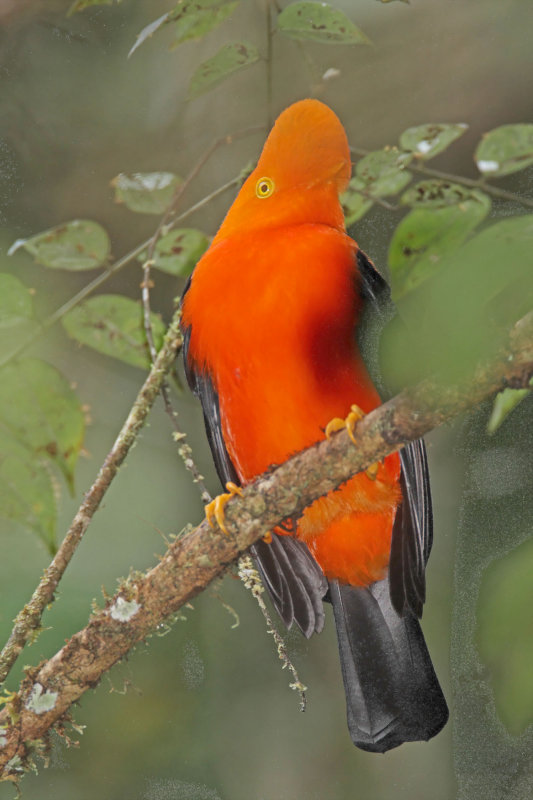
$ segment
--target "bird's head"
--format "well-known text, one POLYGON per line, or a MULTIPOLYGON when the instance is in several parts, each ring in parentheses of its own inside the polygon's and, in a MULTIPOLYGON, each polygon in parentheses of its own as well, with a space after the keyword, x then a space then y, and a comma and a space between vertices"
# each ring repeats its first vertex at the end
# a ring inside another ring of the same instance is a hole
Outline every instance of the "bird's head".
POLYGON ((292 104, 279 116, 266 141, 256 168, 246 180, 225 219, 216 238, 224 238, 246 225, 248 231, 252 229, 309 223, 325 224, 342 229, 344 224, 338 196, 346 187, 350 178, 351 162, 347 137, 340 120, 330 108, 318 100, 307 99, 292 104))

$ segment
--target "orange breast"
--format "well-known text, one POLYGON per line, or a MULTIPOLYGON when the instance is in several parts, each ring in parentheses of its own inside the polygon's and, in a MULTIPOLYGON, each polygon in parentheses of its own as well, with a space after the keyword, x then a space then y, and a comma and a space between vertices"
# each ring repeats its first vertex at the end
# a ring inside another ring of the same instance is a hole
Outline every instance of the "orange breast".
MULTIPOLYGON (((355 243, 344 233, 323 225, 301 225, 290 228, 243 234, 221 241, 209 250, 197 266, 184 305, 184 324, 192 326, 189 354, 198 369, 208 370, 219 397, 225 445, 243 483, 324 437, 324 429, 330 418, 346 416, 354 402, 367 413, 381 402, 356 349, 354 331, 359 302, 356 286, 355 243)), ((380 469, 376 482, 361 474, 305 510, 293 533, 306 541, 327 575, 356 585, 366 584, 381 577, 388 563, 392 524, 399 497, 399 458, 391 455, 380 469)))

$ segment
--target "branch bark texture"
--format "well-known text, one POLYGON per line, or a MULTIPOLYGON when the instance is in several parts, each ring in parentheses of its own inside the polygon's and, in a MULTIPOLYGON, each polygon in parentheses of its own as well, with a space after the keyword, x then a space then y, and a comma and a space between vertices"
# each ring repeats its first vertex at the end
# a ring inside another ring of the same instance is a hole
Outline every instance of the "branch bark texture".
POLYGON ((532 312, 513 328, 506 346, 491 363, 479 365, 467 385, 446 387, 429 380, 400 394, 365 417, 356 427, 358 446, 354 447, 345 431, 306 450, 246 487, 242 497, 236 497, 227 504, 225 516, 229 537, 217 529, 211 530, 205 521, 191 532, 175 540, 159 563, 145 574, 131 576, 83 630, 74 635, 58 653, 38 667, 29 670, 20 690, 7 704, 0 716, 0 767, 4 778, 10 779, 31 757, 32 743, 43 740, 54 723, 61 724, 73 703, 98 683, 104 672, 126 655, 129 650, 201 591, 248 547, 287 517, 296 516, 308 505, 372 463, 481 402, 503 387, 525 387, 533 374, 533 316, 532 312))

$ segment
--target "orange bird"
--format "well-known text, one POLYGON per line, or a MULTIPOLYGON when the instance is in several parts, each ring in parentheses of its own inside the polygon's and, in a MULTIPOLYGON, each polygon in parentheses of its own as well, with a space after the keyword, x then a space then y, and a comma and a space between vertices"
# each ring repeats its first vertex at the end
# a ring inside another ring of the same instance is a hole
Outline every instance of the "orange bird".
MULTIPOLYGON (((218 497, 210 511, 224 528, 223 503, 242 485, 346 424, 353 439, 356 420, 379 405, 381 400, 365 366, 356 340, 364 307, 384 308, 389 300, 388 286, 346 231, 339 195, 347 186, 352 169, 347 137, 338 117, 323 103, 308 99, 293 104, 280 115, 268 137, 258 163, 242 187, 209 248, 197 264, 182 298, 185 367, 189 384, 202 403, 206 429, 218 473, 230 494, 218 497)), ((348 724, 353 743, 363 749, 382 753, 406 741, 430 739, 444 726, 449 714, 418 623, 425 597, 424 571, 431 545, 432 517, 426 457, 423 442, 416 442, 355 477, 308 507, 298 519, 290 520, 252 550, 273 603, 288 628, 295 622, 307 638, 324 625, 323 599, 333 604, 347 704, 348 724)))

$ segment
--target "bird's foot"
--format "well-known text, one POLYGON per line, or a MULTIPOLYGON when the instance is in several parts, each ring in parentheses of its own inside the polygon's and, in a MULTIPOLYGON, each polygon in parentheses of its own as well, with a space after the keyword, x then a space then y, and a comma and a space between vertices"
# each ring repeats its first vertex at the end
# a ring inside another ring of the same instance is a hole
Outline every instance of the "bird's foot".
MULTIPOLYGON (((346 429, 350 438, 355 445, 357 445, 357 441, 354 435, 354 432, 357 422, 363 418, 366 414, 359 406, 353 404, 347 417, 344 419, 338 417, 334 418, 326 425, 325 432, 326 438, 330 438, 332 434, 342 429, 346 429)), ((369 466, 365 472, 366 476, 371 480, 375 480, 379 471, 380 462, 375 462, 369 466)))
POLYGON ((206 518, 211 528, 213 528, 213 516, 222 531, 227 535, 230 535, 225 525, 224 514, 224 507, 229 500, 236 495, 243 496, 243 489, 231 481, 226 483, 227 493, 220 494, 205 506, 205 512, 206 518))

